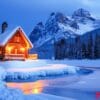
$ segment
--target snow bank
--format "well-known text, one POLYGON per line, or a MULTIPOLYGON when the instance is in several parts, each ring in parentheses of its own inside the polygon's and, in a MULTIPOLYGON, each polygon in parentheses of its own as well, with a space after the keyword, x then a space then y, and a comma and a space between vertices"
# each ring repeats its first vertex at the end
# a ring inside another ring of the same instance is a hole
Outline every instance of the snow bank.
POLYGON ((14 80, 34 80, 44 78, 42 77, 54 76, 68 74, 76 74, 79 70, 80 69, 74 66, 68 66, 64 64, 52 64, 50 65, 41 67, 27 68, 21 69, 23 68, 12 68, 7 70, 7 75, 6 79, 7 81, 11 80, 9 81, 14 80))
POLYGON ((5 69, 1 66, 0 67, 0 80, 4 80, 6 75, 6 73, 5 69))
POLYGON ((4 67, 7 72, 7 75, 6 80, 9 81, 14 80, 12 81, 18 80, 16 81, 21 80, 35 80, 40 79, 44 77, 53 76, 68 74, 76 74, 80 69, 77 67, 74 66, 90 67, 100 67, 100 60, 55 60, 57 61, 53 60, 28 60, 26 61, 12 61, 0 62, 0 65, 4 67))
POLYGON ((14 80, 36 80, 44 77, 53 76, 59 75, 70 74, 76 74, 79 69, 80 68, 74 67, 76 66, 71 66, 64 64, 53 64, 51 60, 51 62, 49 62, 46 60, 28 60, 24 61, 10 61, 0 62, 0 66, 4 66, 3 67, 6 71, 7 72, 6 79, 7 81, 11 80, 9 81, 14 80))
POLYGON ((23 94, 20 90, 16 89, 9 88, 4 85, 3 87, 2 85, 2 89, 0 86, 0 100, 24 100, 24 98, 23 94))
POLYGON ((21 91, 16 89, 17 90, 9 88, 8 88, 3 80, 4 80, 5 76, 6 76, 6 72, 4 68, 1 66, 0 67, 0 100, 23 100, 23 95, 21 91))
MULTIPOLYGON (((4 67, 0 66, 0 100, 25 100, 23 99, 28 100, 38 100, 36 99, 41 100, 45 100, 45 98, 49 100, 51 100, 52 97, 53 100, 57 99, 58 100, 67 100, 61 97, 52 96, 44 94, 43 95, 41 94, 35 95, 37 94, 33 95, 29 95, 25 96, 22 92, 22 91, 18 89, 8 88, 5 83, 6 82, 3 82, 4 79, 7 74, 6 71, 8 70, 4 69, 4 67)), ((13 78, 17 77, 18 78, 19 77, 24 78, 28 78, 25 76, 28 76, 29 74, 29 76, 29 79, 32 74, 31 72, 30 74, 25 72, 26 73, 19 73, 22 75, 16 74, 20 76, 16 76, 16 75, 14 72, 12 75, 13 78)), ((45 76, 46 73, 42 71, 38 72, 34 72, 33 76, 36 75, 34 76, 41 75, 45 76)), ((38 70, 36 68, 35 67, 34 71, 38 70)), ((40 68, 39 68, 40 70, 42 69, 40 68)), ((58 68, 59 70, 59 65, 58 68)), ((18 69, 20 70, 19 67, 18 69)), ((49 70, 48 73, 49 75, 49 70)), ((43 69, 45 69, 44 67, 43 69)), ((70 100, 72 100, 71 98, 70 100)))

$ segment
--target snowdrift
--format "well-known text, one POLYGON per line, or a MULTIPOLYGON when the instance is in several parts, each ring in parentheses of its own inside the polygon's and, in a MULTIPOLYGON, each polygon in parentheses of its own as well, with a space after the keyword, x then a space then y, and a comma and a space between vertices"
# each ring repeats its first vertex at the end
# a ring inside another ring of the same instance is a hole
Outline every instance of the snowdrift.
POLYGON ((37 61, 31 60, 27 60, 29 61, 12 61, 0 62, 0 66, 1 64, 5 69, 7 73, 6 76, 6 81, 23 81, 30 80, 28 81, 33 80, 31 81, 35 80, 43 78, 43 77, 54 76, 69 74, 76 74, 77 72, 78 70, 79 72, 79 68, 75 67, 76 66, 71 66, 64 64, 53 64, 50 62, 45 61, 47 60, 35 60, 37 61))

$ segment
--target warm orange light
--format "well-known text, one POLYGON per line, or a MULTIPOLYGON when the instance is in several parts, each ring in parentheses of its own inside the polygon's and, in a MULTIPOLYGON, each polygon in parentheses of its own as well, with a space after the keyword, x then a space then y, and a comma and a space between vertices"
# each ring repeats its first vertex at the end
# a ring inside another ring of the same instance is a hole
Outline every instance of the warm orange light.
POLYGON ((8 49, 10 52, 11 48, 12 47, 7 47, 7 51, 8 49))
POLYGON ((7 83, 7 85, 8 87, 17 88, 21 89, 24 93, 25 94, 38 94, 42 92, 45 85, 44 81, 36 81, 38 82, 25 83, 7 83))
POLYGON ((37 94, 41 92, 42 91, 38 91, 40 90, 36 88, 32 90, 33 95, 34 94, 37 94))
POLYGON ((12 47, 9 47, 8 45, 7 50, 10 54, 12 47))
POLYGON ((28 59, 29 59, 33 60, 38 59, 38 54, 30 54, 28 55, 28 59))
POLYGON ((23 53, 25 50, 25 48, 20 48, 20 49, 23 53))

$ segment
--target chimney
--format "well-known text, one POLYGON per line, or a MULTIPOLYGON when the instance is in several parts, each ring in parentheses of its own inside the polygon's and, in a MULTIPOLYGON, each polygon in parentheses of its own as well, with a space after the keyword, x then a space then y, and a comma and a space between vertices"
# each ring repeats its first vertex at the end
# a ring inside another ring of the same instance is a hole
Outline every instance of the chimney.
POLYGON ((2 31, 1 29, 2 32, 0 33, 4 33, 6 30, 8 26, 7 22, 3 22, 2 25, 2 31))

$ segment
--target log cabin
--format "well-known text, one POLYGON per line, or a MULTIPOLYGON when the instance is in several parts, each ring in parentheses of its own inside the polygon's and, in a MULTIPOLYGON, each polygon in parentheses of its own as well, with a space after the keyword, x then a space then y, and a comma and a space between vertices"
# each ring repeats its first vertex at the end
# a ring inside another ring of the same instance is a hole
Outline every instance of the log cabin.
POLYGON ((5 31, 5 32, 0 34, 0 60, 23 60, 28 59, 29 55, 29 51, 32 47, 33 49, 33 46, 31 42, 21 27, 17 27, 12 30, 10 31, 5 31))

